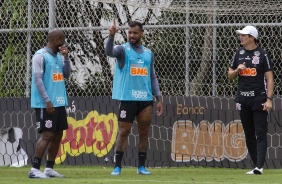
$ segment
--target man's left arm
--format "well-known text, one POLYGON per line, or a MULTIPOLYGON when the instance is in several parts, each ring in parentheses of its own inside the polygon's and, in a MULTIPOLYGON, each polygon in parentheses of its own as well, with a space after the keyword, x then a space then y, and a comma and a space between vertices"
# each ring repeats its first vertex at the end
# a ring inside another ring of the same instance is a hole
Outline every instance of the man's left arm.
MULTIPOLYGON (((274 87, 273 71, 267 71, 265 74, 266 79, 267 83, 267 97, 268 97, 272 98, 274 87)), ((271 100, 270 98, 269 100, 271 100)))
POLYGON ((68 79, 70 77, 71 71, 70 60, 68 56, 66 57, 64 57, 63 66, 63 72, 64 78, 68 79))
POLYGON ((71 69, 69 56, 68 52, 69 54, 69 51, 66 45, 62 45, 64 46, 59 47, 59 51, 61 55, 63 58, 63 74, 64 78, 68 79, 70 77, 71 69))
POLYGON ((155 61, 153 53, 152 55, 152 61, 150 66, 151 76, 150 74, 152 89, 152 94, 156 97, 157 101, 157 115, 159 116, 161 115, 163 111, 163 107, 162 98, 159 86, 158 80, 156 74, 155 75, 154 63, 155 61))
POLYGON ((266 69, 265 76, 266 80, 267 94, 267 99, 264 105, 264 110, 270 111, 272 108, 272 97, 274 89, 274 85, 273 72, 273 65, 271 60, 268 54, 265 54, 265 57, 266 61, 264 65, 265 71, 266 69))

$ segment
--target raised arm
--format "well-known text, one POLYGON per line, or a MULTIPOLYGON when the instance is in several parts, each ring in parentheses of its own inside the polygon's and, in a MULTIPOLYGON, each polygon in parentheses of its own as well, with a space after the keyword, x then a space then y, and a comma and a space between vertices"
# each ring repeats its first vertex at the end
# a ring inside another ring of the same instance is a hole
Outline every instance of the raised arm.
POLYGON ((106 55, 110 57, 114 57, 117 58, 117 61, 120 69, 123 68, 125 61, 125 55, 123 47, 120 45, 114 46, 114 37, 116 33, 118 30, 116 26, 115 19, 113 24, 109 29, 109 36, 106 44, 105 51, 106 55))

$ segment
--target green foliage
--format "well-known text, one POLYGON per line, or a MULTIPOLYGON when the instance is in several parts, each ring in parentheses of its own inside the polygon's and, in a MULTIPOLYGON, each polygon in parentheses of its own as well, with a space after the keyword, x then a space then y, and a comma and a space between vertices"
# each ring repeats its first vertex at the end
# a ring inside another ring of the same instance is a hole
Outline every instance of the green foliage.
MULTIPOLYGON (((168 27, 166 28, 148 29, 142 41, 145 46, 152 50, 155 56, 155 67, 156 73, 158 77, 161 90, 163 95, 171 95, 167 92, 171 89, 175 89, 177 94, 181 94, 185 89, 185 48, 185 28, 181 27, 177 28, 170 28, 168 27)), ((160 25, 165 24, 169 25, 180 24, 184 24, 186 15, 167 11, 163 11, 160 16, 158 24, 160 25)))
POLYGON ((24 71, 25 57, 21 54, 14 54, 19 50, 23 48, 25 46, 22 44, 15 45, 13 46, 12 44, 7 47, 3 56, 2 57, 3 65, 1 66, 0 77, 0 81, 1 91, 0 96, 3 97, 11 96, 12 97, 18 97, 23 96, 22 92, 24 87, 25 87, 24 82, 24 78, 21 76, 24 75, 24 71))
MULTIPOLYGON (((0 97, 19 97, 24 96, 24 92, 25 86, 25 67, 26 57, 24 52, 26 43, 25 38, 26 37, 24 33, 17 33, 12 31, 5 35, 5 49, 3 53, 1 58, 2 62, 0 73, 0 97)), ((0 9, 0 11, 4 13, 1 18, 8 18, 9 28, 9 29, 24 28, 26 23, 26 5, 24 0, 5 0, 0 9)))
MULTIPOLYGON (((32 65, 31 64, 31 58, 27 58, 27 33, 25 32, 16 31, 15 29, 22 29, 27 27, 27 22, 28 18, 27 11, 27 0, 5 0, 0 8, 1 15, 0 17, 0 21, 5 27, 2 28, 8 29, 12 29, 14 31, 0 33, 0 39, 2 39, 1 47, 3 48, 3 51, 0 50, 0 58, 1 62, 0 71, 0 97, 22 97, 27 95, 25 93, 29 88, 27 80, 30 80, 31 73, 26 73, 31 68, 27 68, 28 64, 32 65)), ((42 32, 35 32, 35 34, 32 34, 31 53, 33 53, 41 47, 42 47, 44 40, 46 40, 46 35, 42 32)), ((44 23, 46 19, 46 12, 35 12, 34 13, 31 25, 33 27, 38 27, 47 26, 44 23)), ((33 3, 37 3, 34 0, 33 3)))

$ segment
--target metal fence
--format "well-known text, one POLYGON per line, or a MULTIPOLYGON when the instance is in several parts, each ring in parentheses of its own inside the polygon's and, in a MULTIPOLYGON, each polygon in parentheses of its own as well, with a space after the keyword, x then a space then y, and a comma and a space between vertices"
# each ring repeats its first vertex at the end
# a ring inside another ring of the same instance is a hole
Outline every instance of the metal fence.
MULTIPOLYGON (((233 96, 236 92, 236 81, 228 81, 227 74, 229 64, 236 49, 240 46, 239 38, 235 31, 251 23, 259 29, 259 44, 270 52, 274 63, 275 95, 281 95, 282 42, 281 38, 282 28, 282 6, 279 1, 267 0, 118 0, 1 0, 0 6, 0 133, 7 132, 0 139, 0 165, 27 164, 27 157, 31 158, 34 153, 34 145, 38 136, 34 124, 34 110, 30 109, 29 99, 30 95, 31 67, 31 59, 35 51, 46 45, 46 39, 49 29, 60 28, 65 32, 70 54, 72 69, 71 78, 67 80, 67 90, 70 101, 68 109, 69 125, 77 128, 68 130, 72 136, 63 141, 83 146, 90 142, 79 138, 78 130, 83 132, 87 126, 91 132, 94 127, 88 127, 89 117, 96 118, 107 115, 112 117, 117 111, 117 102, 110 100, 115 59, 107 57, 104 50, 108 35, 108 29, 115 18, 119 27, 119 31, 115 38, 116 44, 127 42, 127 23, 131 20, 139 20, 144 24, 145 36, 142 43, 154 52, 156 61, 155 66, 164 100, 164 113, 162 117, 153 117, 149 138, 150 145, 149 162, 152 166, 181 165, 185 164, 226 167, 244 168, 249 166, 250 160, 247 156, 242 131, 239 127, 238 114, 235 110, 233 96), (225 148, 239 154, 239 148, 244 153, 239 159, 220 159, 230 157, 230 155, 220 155, 225 148), (15 131, 17 139, 8 141, 7 134, 12 129, 18 130, 22 129, 23 133, 15 131), (14 157, 14 153, 8 150, 19 151, 24 163, 19 163, 19 157, 14 157), (195 139, 185 135, 198 135, 195 139), (237 128, 230 130, 235 122, 237 128), (204 156, 201 148, 206 151, 204 156)), ((269 140, 266 164, 267 168, 281 168, 280 143, 281 131, 277 124, 281 110, 281 98, 274 98, 274 111, 269 117, 269 140)), ((92 149, 93 154, 82 155, 82 163, 107 164, 109 158, 109 163, 113 164, 113 149, 106 148, 107 152, 96 152, 92 149)), ((134 127, 130 136, 131 151, 128 155, 135 155, 135 149, 138 136, 134 127)), ((63 149, 73 156, 66 160, 68 164, 76 164, 78 159, 76 149, 63 149)), ((135 165, 136 159, 127 156, 125 161, 127 165, 135 165)), ((93 137, 101 135, 87 132, 93 137)), ((115 127, 111 132, 118 131, 115 127)))
POLYGON ((145 37, 142 43, 154 52, 156 60, 155 66, 161 89, 164 96, 187 96, 191 95, 204 96, 234 96, 236 88, 236 81, 229 81, 227 77, 228 66, 236 49, 240 46, 238 37, 234 30, 239 29, 250 23, 258 28, 260 45, 268 50, 272 57, 274 63, 275 77, 275 95, 281 95, 281 59, 282 42, 281 38, 282 28, 282 5, 278 1, 272 0, 266 1, 258 0, 149 0, 50 0, 5 0, 0 2, 0 97, 29 97, 30 93, 31 69, 31 59, 34 52, 45 45, 48 31, 55 27, 62 29, 66 35, 73 70, 71 77, 67 82, 68 96, 110 96, 111 93, 114 59, 106 56, 104 50, 109 27, 115 17, 120 30, 115 38, 117 45, 127 41, 127 23, 131 20, 140 20, 145 26, 145 37))

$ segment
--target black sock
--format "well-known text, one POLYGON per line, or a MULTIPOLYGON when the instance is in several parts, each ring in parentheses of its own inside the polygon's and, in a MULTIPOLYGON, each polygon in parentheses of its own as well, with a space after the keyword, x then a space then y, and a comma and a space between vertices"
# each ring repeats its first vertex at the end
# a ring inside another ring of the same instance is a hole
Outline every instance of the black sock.
POLYGON ((33 164, 32 162, 32 167, 35 168, 39 170, 40 168, 42 158, 34 157, 33 164))
POLYGON ((47 161, 46 166, 46 168, 51 168, 52 170, 55 162, 55 161, 47 161))
POLYGON ((120 151, 116 151, 115 156, 115 167, 120 167, 121 169, 121 163, 123 156, 124 152, 120 151))
POLYGON ((145 152, 138 152, 139 163, 138 168, 141 168, 139 167, 144 166, 145 168, 145 161, 147 153, 145 152))

